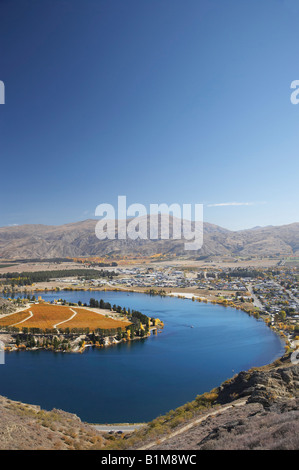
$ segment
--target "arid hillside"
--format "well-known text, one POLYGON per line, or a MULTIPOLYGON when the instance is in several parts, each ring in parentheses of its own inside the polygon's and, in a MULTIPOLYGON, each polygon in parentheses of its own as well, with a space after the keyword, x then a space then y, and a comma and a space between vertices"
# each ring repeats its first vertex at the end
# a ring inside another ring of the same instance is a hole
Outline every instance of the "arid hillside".
POLYGON ((10 400, 4 397, 0 397, 0 450, 82 450, 94 448, 101 448, 104 441, 102 437, 93 427, 83 423, 77 416, 60 410, 44 411, 37 406, 25 404, 10 400))
MULTIPOLYGON (((293 255, 299 253, 299 223, 274 227, 257 228, 240 231, 231 231, 209 223, 204 223, 203 240, 203 247, 197 251, 184 251, 184 240, 162 239, 160 231, 158 240, 130 240, 118 240, 116 231, 116 240, 99 240, 95 235, 96 220, 87 220, 80 222, 58 226, 28 225, 0 228, 0 259, 73 257, 86 256, 102 256, 121 257, 128 255, 148 256, 160 253, 172 255, 185 255, 196 257, 203 255, 238 255, 242 256, 261 255, 293 255)), ((170 224, 174 223, 172 218, 170 224)))

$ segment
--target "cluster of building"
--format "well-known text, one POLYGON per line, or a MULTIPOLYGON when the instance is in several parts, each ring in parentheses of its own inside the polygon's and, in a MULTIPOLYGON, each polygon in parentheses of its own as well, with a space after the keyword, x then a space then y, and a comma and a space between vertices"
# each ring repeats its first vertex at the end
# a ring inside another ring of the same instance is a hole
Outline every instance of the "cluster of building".
POLYGON ((275 276, 275 278, 256 281, 252 281, 253 291, 261 303, 264 310, 270 314, 277 314, 284 310, 287 315, 295 316, 299 317, 299 311, 298 288, 294 282, 294 286, 289 289, 284 286, 284 281, 279 276, 275 276))
POLYGON ((116 286, 155 288, 188 288, 193 287, 197 289, 237 291, 245 292, 247 289, 244 279, 235 278, 229 281, 224 279, 219 278, 219 270, 207 270, 209 271, 195 269, 181 270, 172 266, 166 266, 165 268, 153 269, 147 267, 141 268, 123 269, 119 268, 115 270, 119 274, 118 277, 110 281, 109 284, 116 286))
POLYGON ((110 280, 110 285, 131 287, 158 288, 183 288, 197 286, 197 283, 195 277, 187 277, 183 271, 166 267, 168 268, 156 270, 146 268, 144 269, 139 268, 125 269, 118 269, 119 276, 111 281, 110 280))
POLYGON ((298 272, 295 267, 289 270, 284 268, 276 272, 265 269, 256 271, 245 267, 241 272, 238 268, 182 269, 170 265, 156 269, 147 266, 141 267, 124 268, 118 267, 113 270, 119 275, 111 279, 72 280, 72 286, 99 287, 107 286, 111 287, 140 288, 179 289, 194 288, 194 292, 201 290, 223 292, 227 291, 228 298, 232 295, 242 296, 245 300, 252 297, 256 307, 261 311, 270 315, 278 314, 284 310, 287 316, 291 315, 296 318, 296 314, 299 314, 299 301, 298 272))

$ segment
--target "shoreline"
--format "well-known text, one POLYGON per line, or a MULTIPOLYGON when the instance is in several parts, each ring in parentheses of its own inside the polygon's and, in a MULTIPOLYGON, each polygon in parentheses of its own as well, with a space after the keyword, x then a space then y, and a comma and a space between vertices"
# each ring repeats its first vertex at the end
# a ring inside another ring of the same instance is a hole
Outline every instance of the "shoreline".
MULTIPOLYGON (((155 292, 155 289, 141 288, 113 288, 109 286, 107 287, 96 287, 92 289, 67 287, 56 290, 55 288, 51 289, 42 289, 40 288, 34 289, 30 292, 48 293, 53 292, 53 293, 64 292, 119 292, 134 293, 167 297, 174 297, 188 300, 214 304, 219 306, 235 308, 235 309, 240 310, 249 315, 261 320, 279 336, 285 344, 285 351, 291 348, 290 347, 289 341, 285 334, 278 329, 274 328, 272 324, 268 322, 264 312, 260 313, 260 309, 256 307, 251 311, 243 305, 237 305, 230 301, 225 301, 219 300, 216 296, 211 293, 209 297, 207 296, 200 295, 198 293, 182 291, 184 292, 167 292, 171 288, 161 289, 155 292)), ((218 295, 220 291, 215 291, 215 294, 218 295)))
MULTIPOLYGON (((242 311, 248 315, 253 316, 258 320, 262 320, 284 343, 285 353, 291 349, 289 339, 280 331, 273 327, 273 325, 266 320, 265 314, 261 313, 261 316, 259 313, 259 309, 254 310, 258 312, 258 318, 253 311, 249 311, 245 306, 240 305, 236 305, 231 301, 222 302, 222 300, 218 300, 205 297, 193 292, 166 292, 166 290, 155 291, 154 288, 152 291, 144 288, 135 288, 133 287, 128 289, 124 288, 100 287, 92 289, 80 289, 82 288, 75 289, 71 287, 67 287, 56 291, 56 289, 37 289, 31 291, 33 292, 46 293, 53 292, 119 292, 134 293, 158 296, 167 297, 174 297, 182 299, 213 304, 225 307, 230 307, 242 311)), ((96 347, 101 348, 105 348, 121 343, 138 339, 144 339, 152 335, 150 330, 149 334, 142 337, 136 337, 128 339, 123 339, 105 344, 96 347)), ((53 351, 56 352, 67 352, 82 353, 87 346, 96 346, 91 344, 83 346, 83 349, 67 351, 53 351)), ((7 352, 17 351, 20 348, 14 348, 7 352)), ((45 349, 47 348, 39 347, 40 350, 45 349)), ((31 350, 29 347, 25 349, 31 350)))

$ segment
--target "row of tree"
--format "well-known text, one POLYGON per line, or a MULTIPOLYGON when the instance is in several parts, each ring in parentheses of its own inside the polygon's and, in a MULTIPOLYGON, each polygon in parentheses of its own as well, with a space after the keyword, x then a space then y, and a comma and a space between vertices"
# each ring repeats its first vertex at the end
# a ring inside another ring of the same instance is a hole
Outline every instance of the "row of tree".
POLYGON ((1 276, 5 279, 1 281, 2 285, 9 284, 13 287, 14 286, 22 286, 31 285, 38 282, 47 282, 54 278, 73 277, 83 278, 87 280, 99 278, 107 278, 111 279, 118 274, 113 271, 88 269, 70 269, 68 270, 38 271, 34 272, 23 272, 19 273, 15 272, 9 273, 5 273, 1 276))
POLYGON ((48 348, 65 351, 70 350, 71 346, 70 342, 64 337, 61 341, 57 336, 49 337, 44 337, 40 339, 38 337, 37 339, 30 333, 26 333, 17 335, 16 340, 16 346, 25 345, 26 348, 42 347, 47 349, 48 348))
POLYGON ((98 308, 102 309, 111 310, 117 313, 125 315, 132 321, 136 323, 138 320, 142 323, 147 324, 149 320, 149 317, 139 311, 128 308, 127 310, 125 307, 118 306, 115 304, 112 306, 109 302, 105 302, 103 299, 97 300, 93 298, 91 298, 89 304, 90 308, 98 308))
POLYGON ((151 319, 146 315, 136 310, 119 306, 115 304, 112 306, 109 302, 105 302, 103 299, 97 300, 91 297, 89 304, 90 308, 96 308, 109 310, 126 316, 131 323, 132 324, 125 329, 130 332, 131 337, 138 336, 142 337, 148 334, 151 319))

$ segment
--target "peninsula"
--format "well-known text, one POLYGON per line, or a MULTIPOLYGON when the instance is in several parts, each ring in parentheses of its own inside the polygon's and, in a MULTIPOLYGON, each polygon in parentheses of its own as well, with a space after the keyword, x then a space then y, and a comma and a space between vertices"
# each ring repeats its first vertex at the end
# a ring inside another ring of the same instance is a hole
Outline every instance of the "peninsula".
POLYGON ((68 303, 62 299, 52 303, 44 301, 41 297, 36 301, 35 295, 28 299, 18 299, 25 305, 11 312, 12 303, 8 301, 2 305, 10 306, 9 313, 0 314, 0 337, 5 346, 6 351, 25 349, 35 349, 40 348, 68 352, 83 352, 87 346, 104 347, 122 342, 145 338, 149 336, 151 332, 163 327, 163 323, 158 319, 150 318, 139 311, 111 304, 102 300, 90 299, 89 305, 80 303, 68 303))

